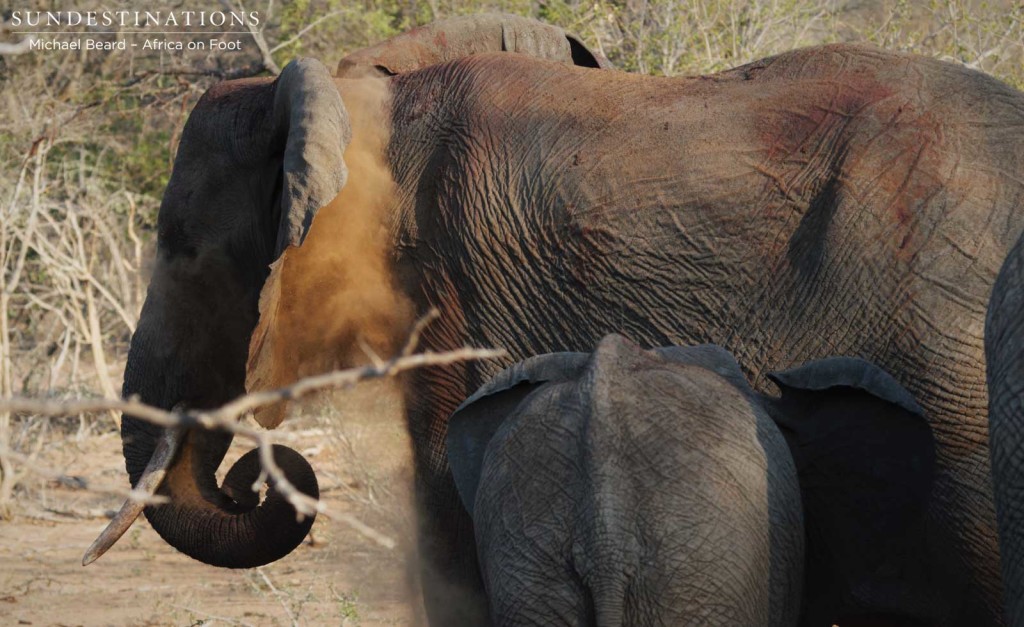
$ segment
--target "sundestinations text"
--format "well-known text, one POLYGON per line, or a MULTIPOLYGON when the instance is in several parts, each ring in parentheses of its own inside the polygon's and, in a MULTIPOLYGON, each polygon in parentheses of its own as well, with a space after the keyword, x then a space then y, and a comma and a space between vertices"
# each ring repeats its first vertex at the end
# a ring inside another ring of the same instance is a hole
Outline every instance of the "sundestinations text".
POLYGON ((196 11, 192 10, 166 11, 103 10, 97 11, 48 11, 16 10, 11 13, 10 24, 16 27, 24 25, 34 27, 48 26, 127 27, 166 27, 170 26, 191 27, 239 27, 258 26, 260 22, 259 11, 196 11))

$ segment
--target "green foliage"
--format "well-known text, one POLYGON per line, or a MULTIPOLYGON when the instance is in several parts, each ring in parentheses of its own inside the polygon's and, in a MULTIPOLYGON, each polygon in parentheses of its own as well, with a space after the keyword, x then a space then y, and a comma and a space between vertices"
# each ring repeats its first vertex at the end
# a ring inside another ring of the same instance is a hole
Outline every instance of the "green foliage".
POLYGON ((385 39, 416 25, 416 21, 408 19, 399 0, 383 0, 379 2, 352 2, 348 0, 296 0, 283 6, 277 25, 275 40, 282 42, 279 50, 274 52, 274 59, 281 67, 296 56, 313 56, 321 59, 330 66, 347 53, 385 39))
POLYGON ((359 624, 361 619, 358 609, 358 599, 356 595, 350 593, 338 592, 332 586, 331 590, 335 597, 338 608, 338 614, 343 625, 348 624, 359 624))
POLYGON ((962 63, 973 68, 983 70, 1019 88, 1024 87, 1024 4, 1017 2, 970 2, 966 0, 931 0, 926 4, 914 4, 904 0, 900 0, 892 8, 883 25, 877 29, 866 33, 865 39, 886 48, 903 50, 962 63))
MULTIPOLYGON (((294 0, 283 6, 280 19, 280 31, 283 40, 291 39, 291 35, 296 34, 308 24, 311 11, 310 0, 294 0)), ((297 57, 302 53, 303 46, 301 38, 294 43, 286 48, 297 57)))
POLYGON ((118 98, 120 107, 117 115, 111 115, 101 127, 104 132, 116 137, 131 138, 131 143, 117 146, 118 158, 109 160, 105 167, 118 169, 107 172, 108 178, 129 189, 133 189, 143 194, 159 197, 168 183, 172 156, 170 151, 171 129, 151 124, 145 115, 145 108, 141 107, 134 96, 127 95, 118 98))
POLYGON ((169 151, 170 135, 167 130, 156 130, 141 134, 132 152, 127 155, 123 162, 124 166, 121 179, 124 185, 136 187, 141 194, 157 195, 161 194, 169 179, 170 172, 166 167, 169 161, 169 151))

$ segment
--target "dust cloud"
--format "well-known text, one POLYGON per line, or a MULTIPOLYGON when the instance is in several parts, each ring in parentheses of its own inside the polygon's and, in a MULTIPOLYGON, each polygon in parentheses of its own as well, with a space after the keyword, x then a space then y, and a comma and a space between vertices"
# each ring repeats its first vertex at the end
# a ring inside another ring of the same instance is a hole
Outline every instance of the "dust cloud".
MULTIPOLYGON (((349 172, 346 184, 338 196, 318 212, 302 246, 289 248, 274 265, 260 297, 260 320, 250 342, 246 387, 250 392, 288 385, 301 377, 368 362, 365 347, 369 347, 377 356, 390 357, 400 349, 414 316, 410 302, 396 286, 392 275, 388 215, 395 202, 395 186, 384 156, 389 134, 386 81, 379 79, 365 78, 352 80, 336 79, 352 124, 353 138, 343 155, 349 172)), ((266 428, 276 427, 284 417, 284 405, 264 408, 255 418, 266 428)))
MULTIPOLYGON (((346 185, 336 198, 318 212, 302 246, 289 248, 272 267, 260 297, 260 318, 250 343, 246 385, 248 392, 286 386, 301 377, 369 362, 366 347, 384 359, 397 353, 405 343, 414 318, 413 306, 393 278, 390 217, 396 202, 396 189, 384 156, 389 136, 387 79, 371 77, 356 79, 336 79, 351 123, 354 137, 343 154, 349 172, 346 185)), ((401 392, 396 381, 375 381, 352 389, 325 393, 311 404, 323 406, 312 413, 327 421, 350 447, 334 456, 357 466, 356 484, 378 486, 385 494, 359 516, 401 540, 399 549, 405 557, 404 588, 407 605, 416 616, 422 613, 415 542, 412 490, 411 443, 405 423, 401 392)), ((283 421, 288 407, 283 403, 260 410, 254 418, 265 428, 274 428, 283 421)), ((333 457, 325 454, 320 464, 333 457)))

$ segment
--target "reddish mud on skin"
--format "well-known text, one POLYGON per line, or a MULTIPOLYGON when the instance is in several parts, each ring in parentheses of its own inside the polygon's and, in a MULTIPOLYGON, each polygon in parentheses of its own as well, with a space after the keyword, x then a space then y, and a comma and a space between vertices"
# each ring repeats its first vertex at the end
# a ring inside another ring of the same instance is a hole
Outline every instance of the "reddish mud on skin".
MULTIPOLYGON (((981 74, 937 61, 860 46, 837 45, 797 51, 713 76, 669 79, 575 69, 493 53, 392 78, 394 121, 390 158, 403 199, 402 265, 419 269, 418 310, 446 284, 456 286, 466 336, 453 326, 441 335, 453 344, 430 344, 435 351, 466 343, 507 348, 511 361, 550 351, 587 350, 605 333, 622 332, 643 345, 717 343, 734 353, 757 387, 765 388, 761 373, 827 355, 848 354, 872 360, 891 373, 923 404, 936 435, 939 472, 931 512, 938 546, 951 566, 944 602, 965 603, 961 615, 998 623, 1000 596, 994 516, 988 486, 982 329, 985 302, 1002 258, 1023 227, 1024 164, 1019 93, 981 74)), ((443 518, 452 501, 436 434, 444 432, 452 400, 475 390, 500 364, 482 363, 433 379, 408 416, 429 489, 437 491, 435 514, 445 520, 448 546, 456 550, 466 529, 443 518)))
POLYGON ((806 176, 788 182, 768 168, 772 162, 798 162, 813 159, 822 148, 840 140, 844 134, 852 134, 858 142, 828 165, 837 172, 841 169, 878 171, 880 176, 870 182, 875 189, 868 189, 853 180, 846 183, 844 192, 855 195, 884 194, 895 226, 890 237, 899 251, 907 251, 916 225, 913 221, 919 204, 927 202, 944 188, 956 174, 957 164, 944 140, 941 124, 932 111, 920 108, 914 101, 867 76, 854 76, 842 82, 822 82, 821 89, 834 92, 827 106, 815 106, 796 114, 784 109, 790 104, 783 100, 767 106, 769 112, 761 121, 760 140, 766 155, 765 175, 773 179, 782 194, 790 197, 805 198, 819 192, 814 186, 820 183, 820 177, 806 176), (868 115, 875 120, 889 121, 874 130, 857 135, 849 125, 861 124, 868 115))

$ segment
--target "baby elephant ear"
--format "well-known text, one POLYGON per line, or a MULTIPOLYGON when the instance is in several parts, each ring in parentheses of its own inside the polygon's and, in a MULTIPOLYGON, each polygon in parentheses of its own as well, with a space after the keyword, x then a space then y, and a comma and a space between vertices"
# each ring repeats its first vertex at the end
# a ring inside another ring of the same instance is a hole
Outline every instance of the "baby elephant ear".
POLYGON ((937 606, 927 570, 927 512, 934 475, 935 456, 933 434, 921 408, 905 388, 878 366, 859 358, 836 357, 813 362, 768 377, 781 389, 781 398, 767 401, 770 415, 780 426, 789 443, 797 467, 803 503, 807 544, 803 614, 811 620, 805 624, 843 624, 842 619, 864 614, 902 616, 926 620, 937 606))
POLYGON ((846 387, 858 390, 903 409, 910 413, 923 417, 924 411, 909 392, 894 379, 889 373, 869 361, 855 357, 831 357, 811 362, 782 372, 767 374, 768 378, 780 388, 784 395, 788 392, 826 392, 834 388, 846 387))
POLYGON ((547 382, 569 379, 576 375, 585 364, 588 356, 582 353, 555 353, 531 358, 516 364, 498 374, 458 407, 449 420, 447 438, 448 457, 460 498, 467 511, 472 515, 478 486, 488 445, 500 427, 526 397, 547 382))

